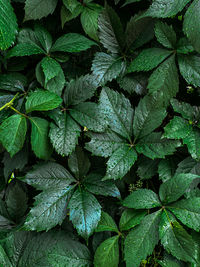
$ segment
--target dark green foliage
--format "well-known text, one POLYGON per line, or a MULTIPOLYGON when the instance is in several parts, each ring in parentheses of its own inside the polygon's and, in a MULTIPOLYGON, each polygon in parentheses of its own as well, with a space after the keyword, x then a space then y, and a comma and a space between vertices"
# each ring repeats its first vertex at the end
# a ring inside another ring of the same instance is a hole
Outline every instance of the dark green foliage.
POLYGON ((200 0, 107 0, 0 0, 0 266, 5 267, 136 267, 200 267, 200 83, 200 0))

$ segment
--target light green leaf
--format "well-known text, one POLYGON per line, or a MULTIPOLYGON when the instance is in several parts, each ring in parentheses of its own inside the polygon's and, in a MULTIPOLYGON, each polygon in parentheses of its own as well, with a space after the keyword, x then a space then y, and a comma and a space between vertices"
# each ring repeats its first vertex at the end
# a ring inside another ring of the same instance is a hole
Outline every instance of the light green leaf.
POLYGON ((195 49, 196 51, 200 52, 200 40, 199 36, 200 32, 200 1, 198 0, 196 0, 192 2, 192 3, 188 8, 186 12, 184 17, 183 28, 184 31, 189 40, 195 49))
POLYGON ((132 130, 133 110, 129 101, 124 95, 117 92, 108 88, 103 88, 101 92, 99 103, 99 106, 103 115, 105 116, 105 120, 109 122, 108 123, 111 129, 117 133, 130 141, 131 140, 132 132, 132 130))
POLYGON ((118 228, 115 222, 111 216, 107 213, 103 211, 102 210, 101 217, 101 218, 95 231, 98 232, 106 231, 110 231, 118 233, 118 228))
POLYGON ((16 34, 18 29, 17 20, 16 16, 10 3, 10 1, 6 0, 1 0, 0 3, 0 44, 0 48, 1 50, 5 50, 9 48, 13 43, 15 39, 16 34))
POLYGON ((127 145, 127 142, 112 131, 110 130, 105 131, 107 132, 101 133, 95 133, 89 132, 88 131, 87 136, 91 138, 91 141, 87 143, 86 142, 85 148, 91 152, 92 152, 93 155, 104 157, 108 157, 112 155, 114 151, 125 145, 127 145))
POLYGON ((122 214, 120 220, 119 225, 120 231, 126 231, 134 227, 139 224, 140 224, 144 217, 147 213, 144 209, 144 212, 143 210, 141 211, 129 209, 125 209, 122 214))
POLYGON ((181 145, 180 141, 176 140, 172 140, 162 139, 161 137, 162 133, 158 132, 154 132, 147 136, 146 136, 139 140, 139 142, 137 143, 135 148, 138 153, 141 153, 148 157, 152 159, 159 158, 165 158, 165 156, 173 154, 177 147, 180 147, 181 145))
POLYGON ((168 50, 160 48, 149 48, 142 50, 142 52, 133 60, 128 68, 128 72, 141 71, 148 71, 153 69, 156 67, 170 55, 173 52, 168 50))
POLYGON ((180 117, 176 116, 164 127, 164 132, 163 137, 175 139, 185 138, 187 136, 191 134, 192 130, 192 126, 184 119, 180 117))
POLYGON ((45 88, 47 85, 48 81, 49 81, 57 76, 62 69, 59 63, 55 60, 50 57, 44 57, 41 62, 41 66, 45 76, 45 88))
POLYGON ((192 197, 194 198, 184 199, 179 201, 172 204, 167 207, 178 219, 179 220, 188 227, 193 229, 198 232, 200 229, 200 197, 192 197))
POLYGON ((159 229, 160 236, 161 242, 164 247, 167 251, 178 259, 181 260, 188 262, 195 262, 194 259, 194 248, 195 244, 191 237, 180 224, 176 221, 174 217, 171 213, 166 210, 165 209, 161 216, 161 219, 159 229))
POLYGON ((33 111, 44 111, 51 110, 56 108, 61 104, 62 100, 59 96, 54 93, 44 90, 40 89, 33 92, 30 95, 27 99, 25 106, 26 106, 26 112, 29 113, 33 111))
POLYGON ((194 159, 200 159, 200 130, 197 128, 193 128, 190 133, 190 134, 183 138, 183 143, 187 145, 188 149, 189 152, 194 159))
POLYGON ((27 128, 27 124, 26 119, 24 116, 16 114, 9 117, 1 123, 0 128, 0 142, 5 148, 9 153, 12 158, 17 152, 19 152, 22 148, 25 140, 27 128))
POLYGON ((59 113, 57 117, 57 121, 54 122, 56 123, 51 123, 50 126, 49 136, 52 144, 57 153, 63 156, 68 156, 75 148, 78 142, 78 138, 80 135, 81 129, 77 123, 70 117, 70 115, 65 112, 63 114, 59 113))
POLYGON ((97 249, 94 256, 94 266, 97 267, 103 267, 107 266, 112 267, 118 267, 119 261, 119 246, 118 242, 119 236, 114 236, 110 238, 101 243, 99 247, 97 249))
POLYGON ((145 97, 141 99, 138 105, 135 110, 135 113, 133 123, 133 134, 134 132, 135 139, 141 138, 147 135, 152 132, 152 131, 158 127, 159 127, 166 115, 166 111, 164 107, 160 105, 160 100, 158 97, 154 96, 145 96, 145 97))
POLYGON ((188 84, 192 84, 193 86, 198 87, 200 86, 200 57, 195 55, 179 55, 178 58, 179 67, 180 71, 181 74, 188 84))
POLYGON ((80 52, 88 49, 92 46, 97 44, 80 34, 76 33, 69 33, 67 34, 66 34, 57 39, 55 43, 53 45, 51 49, 51 52, 55 52, 59 51, 64 52, 80 52))
POLYGON ((151 6, 149 8, 144 14, 143 16, 148 16, 160 18, 166 18, 171 17, 175 15, 183 9, 189 1, 190 0, 157 0, 153 1, 151 6))
POLYGON ((158 21, 155 26, 155 35, 158 41, 159 42, 164 46, 167 48, 171 49, 175 48, 176 42, 176 34, 171 25, 169 26, 168 24, 161 21, 158 21))
POLYGON ((160 65, 151 75, 149 79, 148 84, 149 93, 155 95, 155 96, 159 94, 164 106, 166 106, 169 104, 169 100, 174 97, 175 97, 179 89, 179 79, 178 72, 175 61, 175 56, 173 55, 167 59, 163 62, 160 65))
POLYGON ((137 190, 133 192, 129 195, 123 200, 123 205, 129 208, 140 209, 150 209, 156 207, 160 207, 161 205, 161 204, 158 197, 156 193, 149 189, 137 189, 137 190))
POLYGON ((96 228, 101 217, 101 207, 100 205, 94 196, 88 192, 83 190, 77 189, 70 200, 69 204, 70 212, 70 219, 77 230, 78 234, 82 236, 83 238, 88 239, 91 234, 93 233, 96 228))
POLYGON ((97 52, 93 60, 91 69, 95 78, 99 85, 104 85, 109 81, 111 81, 119 76, 122 71, 124 67, 124 63, 122 61, 120 57, 114 55, 110 55, 103 52, 97 52))
POLYGON ((52 148, 50 144, 48 136, 49 128, 49 122, 46 120, 41 118, 35 117, 31 117, 30 119, 32 127, 31 136, 31 143, 32 149, 37 157, 43 159, 49 159, 49 156, 50 158, 52 152, 52 148))
POLYGON ((173 202, 179 199, 185 192, 189 187, 192 182, 196 179, 198 179, 200 182, 200 176, 194 174, 188 173, 189 174, 185 174, 181 173, 183 174, 177 174, 173 177, 165 182, 160 186, 159 193, 160 198, 162 202, 167 203, 173 202))
POLYGON ((124 177, 133 165, 137 159, 137 154, 135 150, 127 144, 125 144, 116 150, 111 156, 107 162, 107 165, 106 174, 103 180, 112 179, 116 180, 124 177))
POLYGON ((125 254, 126 266, 128 267, 132 267, 134 262, 134 267, 139 267, 142 260, 146 259, 146 257, 152 253, 159 240, 158 226, 159 224, 161 211, 160 210, 156 212, 155 212, 144 217, 142 221, 139 226, 135 227, 127 236, 125 242, 125 254))
POLYGON ((53 13, 56 7, 58 0, 26 0, 25 5, 25 17, 24 19, 25 21, 34 19, 32 20, 40 19, 49 15, 53 13))

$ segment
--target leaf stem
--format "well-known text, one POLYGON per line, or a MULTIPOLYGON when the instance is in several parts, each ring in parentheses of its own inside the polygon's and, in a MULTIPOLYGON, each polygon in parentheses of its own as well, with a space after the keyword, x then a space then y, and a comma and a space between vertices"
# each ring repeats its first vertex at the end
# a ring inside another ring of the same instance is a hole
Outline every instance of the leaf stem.
POLYGON ((28 119, 30 118, 27 116, 27 115, 20 112, 11 105, 7 107, 9 107, 10 108, 18 114, 28 119))

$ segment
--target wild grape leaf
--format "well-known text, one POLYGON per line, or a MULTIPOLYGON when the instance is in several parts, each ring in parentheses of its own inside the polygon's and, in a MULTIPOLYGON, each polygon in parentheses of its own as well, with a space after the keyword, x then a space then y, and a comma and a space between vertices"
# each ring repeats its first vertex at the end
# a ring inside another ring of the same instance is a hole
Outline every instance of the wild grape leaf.
POLYGON ((129 208, 140 209, 150 209, 156 207, 160 207, 161 205, 161 204, 158 197, 156 193, 149 189, 137 189, 137 190, 133 192, 129 195, 123 200, 123 205, 129 208))
POLYGON ((145 210, 139 210, 129 209, 125 209, 122 214, 120 220, 119 225, 120 231, 126 231, 132 228, 141 223, 141 222, 147 213, 145 210))
POLYGON ((4 120, 0 126, 0 142, 5 148, 9 153, 12 158, 17 152, 19 152, 22 148, 25 140, 27 128, 27 124, 26 119, 24 116, 17 114, 11 116, 5 120, 4 120))
POLYGON ((35 117, 31 117, 30 119, 32 127, 31 136, 31 143, 32 149, 37 157, 43 159, 48 159, 50 156, 52 152, 52 147, 49 140, 48 136, 49 128, 49 122, 46 120, 41 118, 35 117))
POLYGON ((82 236, 83 238, 88 239, 91 234, 93 233, 96 228, 101 217, 101 207, 100 205, 94 196, 90 193, 86 191, 81 189, 77 189, 70 200, 69 204, 70 212, 70 219, 77 230, 78 234, 82 236))
POLYGON ((98 232, 106 231, 110 231, 118 233, 118 228, 115 222, 111 216, 107 213, 103 211, 102 210, 101 217, 101 218, 95 231, 98 232))
POLYGON ((49 15, 53 13, 56 7, 58 0, 26 0, 25 3, 25 17, 24 19, 25 21, 34 19, 32 20, 40 19, 49 15))
POLYGON ((173 52, 168 50, 160 48, 149 48, 142 50, 142 51, 130 64, 128 68, 128 72, 143 71, 148 71, 153 69, 156 67, 170 55, 173 52))
POLYGON ((62 99, 57 95, 55 93, 40 89, 33 92, 28 96, 25 106, 26 106, 26 112, 29 113, 33 111, 45 111, 57 108, 61 103, 62 101, 62 99))
POLYGON ((200 4, 199 0, 196 0, 192 2, 192 3, 188 8, 185 14, 184 18, 183 29, 186 35, 193 46, 197 52, 200 52, 200 43, 199 45, 200 38, 199 40, 200 26, 200 4))
POLYGON ((162 213, 161 218, 159 229, 159 231, 161 242, 165 249, 174 256, 178 259, 180 260, 180 259, 187 262, 195 262, 194 257, 194 249, 195 243, 192 239, 192 238, 185 230, 175 219, 173 215, 169 212, 165 210, 166 211, 162 213))
POLYGON ((119 236, 117 235, 105 240, 105 241, 101 243, 99 247, 97 249, 94 256, 94 266, 97 267, 109 266, 112 267, 117 267, 119 263, 119 246, 118 242, 119 236))
POLYGON ((176 42, 176 34, 174 30, 173 29, 172 25, 169 26, 168 24, 160 21, 158 21, 155 25, 155 35, 158 41, 159 42, 164 46, 167 48, 171 49, 175 48, 176 42))
POLYGON ((179 220, 188 227, 193 229, 198 232, 200 229, 200 197, 192 197, 194 198, 184 199, 169 205, 168 208, 178 219, 179 220))
POLYGON ((11 5, 10 1, 6 0, 1 0, 0 3, 0 11, 1 9, 0 16, 0 48, 1 50, 5 50, 9 48, 13 43, 15 39, 16 34, 18 29, 17 20, 16 16, 11 5))
POLYGON ((161 185, 159 191, 159 195, 162 202, 167 203, 173 202, 179 199, 185 192, 193 181, 194 181, 196 178, 199 182, 200 176, 193 174, 189 173, 185 174, 181 173, 183 174, 177 174, 173 177, 162 184, 161 185))
POLYGON ((159 224, 161 212, 160 210, 156 212, 155 212, 144 217, 142 221, 139 226, 133 228, 129 233, 126 238, 125 243, 125 258, 127 267, 132 267, 134 262, 134 267, 138 267, 140 266, 140 262, 153 252, 154 248, 157 244, 159 240, 158 226, 159 224))

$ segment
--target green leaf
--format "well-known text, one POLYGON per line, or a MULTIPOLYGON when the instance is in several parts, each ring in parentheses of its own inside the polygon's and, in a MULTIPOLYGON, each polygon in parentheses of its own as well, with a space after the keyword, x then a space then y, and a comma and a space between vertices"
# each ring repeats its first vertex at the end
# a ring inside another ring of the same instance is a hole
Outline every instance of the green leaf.
POLYGON ((113 182, 109 181, 102 181, 103 176, 97 173, 90 173, 84 180, 84 182, 83 182, 86 189, 90 192, 97 195, 110 196, 120 198, 120 192, 116 185, 113 182))
POLYGON ((93 233, 96 228, 101 217, 101 207, 100 205, 94 196, 88 192, 83 190, 77 189, 70 200, 69 204, 70 212, 70 219, 77 230, 78 234, 82 236, 83 238, 88 239, 91 234, 93 233))
POLYGON ((191 84, 196 87, 200 86, 200 70, 199 72, 200 64, 200 57, 195 55, 179 55, 178 58, 179 67, 180 71, 181 74, 188 84, 191 84))
POLYGON ((123 3, 123 7, 129 4, 141 1, 142 0, 126 0, 124 4, 123 3))
POLYGON ((148 158, 144 157, 142 157, 138 162, 139 167, 138 165, 137 173, 141 180, 149 179, 153 177, 153 176, 157 174, 158 165, 159 161, 159 159, 152 160, 148 158))
POLYGON ((109 81, 111 81, 119 76, 122 71, 124 67, 124 64, 120 57, 119 57, 115 55, 111 55, 101 52, 97 52, 93 60, 91 69, 94 76, 94 78, 98 83, 98 85, 104 85, 109 81))
POLYGON ((35 33, 35 35, 39 43, 44 50, 45 50, 48 55, 50 50, 50 49, 52 45, 52 38, 51 34, 47 31, 47 29, 38 24, 37 23, 34 27, 35 33))
POLYGON ((200 176, 193 174, 187 173, 189 174, 185 174, 181 173, 183 174, 177 174, 173 177, 165 182, 160 186, 159 193, 160 198, 162 202, 167 203, 173 202, 177 200, 183 195, 190 185, 195 179, 198 179, 199 181, 200 176))
POLYGON ((102 115, 99 107, 100 106, 95 103, 91 102, 83 102, 85 103, 81 103, 73 107, 74 108, 70 110, 70 114, 73 118, 75 120, 83 127, 87 127, 87 129, 96 132, 105 132, 106 127, 108 126, 102 115))
MULTIPOLYGON (((173 156, 171 157, 161 160, 158 166, 158 168, 159 178, 164 182, 169 179, 171 179, 174 175, 177 168, 177 164, 178 164, 177 160, 178 159, 173 156)), ((186 173, 183 171, 179 173, 186 173)))
POLYGON ((41 118, 35 117, 31 117, 30 119, 32 127, 31 136, 31 143, 32 149, 37 157, 43 159, 49 159, 49 156, 50 158, 52 152, 52 148, 50 144, 48 136, 49 128, 49 122, 46 120, 41 118))
POLYGON ((190 133, 190 134, 183 138, 183 143, 187 145, 188 149, 189 152, 194 159, 200 159, 200 130, 196 128, 193 128, 190 133))
POLYGON ((176 44, 177 48, 177 50, 176 48, 178 54, 188 54, 192 52, 194 52, 194 48, 193 47, 189 41, 186 37, 183 37, 179 39, 177 45, 176 44))
POLYGON ((161 211, 160 210, 158 211, 153 213, 149 215, 145 216, 140 225, 132 229, 131 231, 127 236, 125 242, 125 254, 126 266, 128 267, 132 267, 134 262, 134 267, 139 267, 142 260, 146 259, 146 257, 152 253, 159 240, 158 226, 159 224, 161 211))
POLYGON ((165 253, 164 257, 162 261, 160 260, 158 260, 158 263, 163 267, 169 267, 167 266, 174 267, 181 267, 183 266, 183 262, 179 261, 175 258, 172 256, 166 253, 165 253))
POLYGON ((16 114, 11 116, 2 122, 0 126, 0 142, 5 148, 9 153, 12 158, 17 152, 19 152, 22 148, 25 140, 27 128, 27 124, 26 119, 24 116, 16 114))
POLYGON ((103 211, 102 210, 101 217, 101 218, 95 231, 98 232, 106 231, 110 231, 118 233, 118 228, 115 222, 111 216, 107 213, 103 211))
POLYGON ((69 33, 67 34, 66 34, 57 39, 55 43, 53 45, 51 49, 51 52, 61 51, 62 52, 80 52, 88 49, 92 46, 97 44, 80 34, 76 33, 69 33))
POLYGON ((174 97, 175 97, 179 89, 179 81, 178 72, 175 61, 175 57, 176 56, 172 55, 162 63, 160 65, 151 75, 149 79, 148 84, 149 93, 156 96, 158 94, 159 94, 164 106, 166 106, 169 104, 169 100, 174 97))
POLYGON ((94 256, 94 266, 97 267, 102 267, 107 266, 114 267, 118 267, 119 261, 119 246, 118 242, 119 236, 114 236, 110 238, 101 243, 99 247, 97 249, 94 256))
POLYGON ((3 266, 12 267, 13 266, 10 261, 6 253, 1 245, 0 246, 0 253, 1 265, 3 266))
POLYGON ((29 113, 33 111, 44 111, 51 110, 56 108, 61 104, 62 100, 59 96, 52 92, 46 91, 41 89, 33 92, 30 95, 27 99, 26 104, 26 112, 29 113))
POLYGON ((116 150, 111 156, 107 162, 107 166, 106 173, 105 177, 103 178, 104 180, 111 179, 118 180, 116 179, 123 178, 123 175, 124 177, 133 165, 137 159, 137 154, 135 150, 127 144, 125 144, 116 150))
POLYGON ((165 158, 165 156, 173 154, 176 149, 176 148, 181 146, 181 143, 177 140, 172 140, 162 139, 161 137, 162 133, 158 132, 154 132, 147 136, 146 136, 139 140, 139 142, 137 143, 135 148, 138 153, 141 153, 148 157, 152 159, 159 158, 165 158))
POLYGON ((141 99, 138 105, 135 110, 135 113, 133 123, 133 134, 134 132, 135 139, 141 138, 149 134, 150 133, 155 129, 159 127, 166 115, 166 111, 164 107, 160 105, 160 102, 158 97, 154 96, 145 96, 145 97, 141 99))
POLYGON ((165 249, 179 260, 194 262, 194 248, 195 244, 191 237, 185 230, 166 209, 164 211, 161 216, 160 226, 159 227, 159 231, 161 242, 165 249))
POLYGON ((173 52, 168 50, 160 48, 149 48, 142 50, 142 52, 133 60, 128 68, 128 72, 141 71, 148 71, 153 69, 156 67, 170 55, 173 52))
POLYGON ((97 33, 98 27, 98 17, 102 9, 102 6, 99 5, 94 3, 88 3, 83 9, 81 16, 81 23, 84 30, 86 34, 88 34, 90 38, 95 39, 93 40, 98 41, 98 37, 97 33))
POLYGON ((88 131, 87 136, 91 138, 91 141, 87 143, 86 142, 85 148, 91 152, 92 152, 93 155, 104 157, 108 157, 112 155, 114 151, 125 145, 127 145, 127 142, 112 131, 110 130, 108 130, 104 133, 95 133, 89 132, 88 131))
POLYGON ((73 13, 76 11, 77 7, 81 6, 81 3, 76 0, 63 0, 63 4, 67 7, 65 8, 68 8, 72 14, 73 13))
POLYGON ((185 14, 184 18, 183 29, 186 35, 196 51, 200 52, 200 46, 199 41, 200 43, 199 35, 200 31, 199 26, 200 28, 200 9, 199 0, 196 0, 192 2, 192 3, 188 8, 185 14))
POLYGON ((66 105, 67 106, 76 105, 81 103, 88 99, 90 99, 94 94, 98 86, 92 75, 86 74, 88 75, 82 76, 74 80, 72 80, 68 83, 66 84, 66 88, 64 94, 64 101, 66 105))
POLYGON ((129 208, 140 209, 150 209, 156 207, 160 207, 161 205, 161 204, 158 197, 156 193, 149 189, 137 189, 137 190, 133 192, 129 195, 123 200, 123 205, 129 208))
POLYGON ((48 81, 49 81, 57 76, 62 69, 59 63, 55 60, 49 57, 44 57, 41 62, 41 66, 45 76, 45 86, 47 86, 48 81))
POLYGON ((10 1, 6 0, 1 0, 0 3, 0 11, 1 9, 0 16, 0 48, 1 50, 5 50, 9 48, 13 43, 15 39, 16 34, 18 29, 17 20, 16 16, 10 3, 10 1))
POLYGON ((143 16, 148 16, 160 18, 166 18, 171 17, 175 15, 183 9, 189 1, 190 0, 155 0, 149 8, 144 14, 143 16))
POLYGON ((133 110, 129 101, 124 95, 117 92, 108 88, 103 88, 101 92, 99 103, 100 108, 102 113, 105 117, 105 120, 109 122, 108 123, 111 129, 120 135, 129 140, 131 139, 132 133, 133 110))
POLYGON ((106 4, 106 6, 102 12, 101 13, 98 19, 99 37, 100 41, 104 47, 106 49, 113 54, 117 54, 118 53, 123 49, 124 45, 124 34, 122 25, 120 19, 116 13, 111 7, 106 4))
POLYGON ((71 171, 75 176, 78 180, 81 179, 83 179, 88 172, 91 166, 91 165, 86 153, 84 153, 83 149, 79 146, 77 146, 74 152, 72 152, 68 159, 68 165, 71 171))
POLYGON ((24 92, 25 90, 24 88, 27 84, 27 80, 26 76, 23 75, 17 72, 15 73, 1 74, 0 77, 0 90, 3 90, 13 92, 24 92))
POLYGON ((57 115, 56 120, 57 120, 54 124, 53 121, 50 125, 49 137, 52 144, 57 153, 63 156, 68 156, 75 148, 78 143, 78 138, 80 135, 81 129, 77 123, 70 117, 70 115, 65 112, 62 114, 61 112, 57 115))
POLYGON ((166 23, 159 21, 155 24, 155 35, 158 41, 159 42, 164 46, 167 48, 171 49, 175 48, 176 42, 176 34, 171 25, 170 26, 166 23))
POLYGON ((184 118, 189 120, 193 120, 194 116, 196 112, 196 108, 191 106, 190 104, 184 102, 180 102, 176 99, 173 99, 170 101, 173 108, 175 112, 180 113, 183 117, 184 118))
POLYGON ((63 5, 61 9, 61 22, 62 28, 64 27, 65 23, 79 16, 83 9, 83 7, 80 3, 80 5, 78 5, 76 9, 75 9, 72 14, 69 9, 65 6, 63 5))
POLYGON ((122 214, 120 220, 119 225, 120 231, 126 231, 134 227, 139 224, 140 224, 147 212, 144 210, 141 211, 129 209, 125 209, 122 214))
POLYGON ((186 158, 178 164, 178 168, 176 169, 176 173, 190 173, 198 175, 200 175, 200 162, 198 161, 197 161, 189 156, 189 157, 186 158))
POLYGON ((180 117, 176 116, 164 127, 164 132, 163 137, 175 139, 185 138, 187 136, 191 134, 192 130, 192 126, 184 119, 180 117))
POLYGON ((49 15, 53 13, 56 7, 58 1, 56 0, 26 0, 25 3, 25 17, 24 19, 25 21, 34 19, 32 20, 40 19, 49 15))
POLYGON ((200 197, 192 197, 194 198, 184 199, 179 201, 172 204, 168 206, 168 209, 184 224, 188 227, 193 229, 198 232, 200 229, 200 197))

